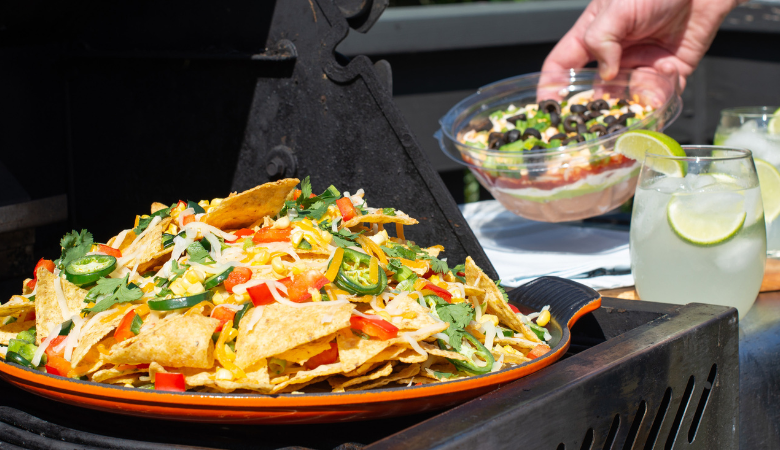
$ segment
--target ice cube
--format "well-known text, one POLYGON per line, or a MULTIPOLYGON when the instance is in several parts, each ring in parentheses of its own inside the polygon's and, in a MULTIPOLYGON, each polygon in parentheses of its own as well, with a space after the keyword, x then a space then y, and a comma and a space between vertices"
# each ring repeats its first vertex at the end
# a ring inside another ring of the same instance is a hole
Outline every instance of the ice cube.
POLYGON ((685 177, 691 190, 695 192, 698 191, 703 191, 707 187, 713 185, 717 182, 716 178, 710 175, 701 175, 689 174, 685 177))
POLYGON ((754 157, 767 160, 780 158, 780 148, 772 143, 767 139, 766 134, 755 132, 747 132, 741 130, 733 133, 724 141, 723 145, 729 147, 750 149, 754 157))
POLYGON ((657 191, 662 193, 669 194, 686 190, 687 184, 683 178, 675 177, 663 177, 653 182, 649 187, 649 188, 657 191))
POLYGON ((716 266, 726 273, 733 273, 746 270, 750 264, 757 260, 765 250, 764 241, 760 239, 749 239, 736 236, 733 240, 721 245, 715 253, 714 262, 716 266))
POLYGON ((741 131, 745 132, 754 133, 758 130, 758 124, 756 120, 750 120, 741 125, 740 130, 741 131))

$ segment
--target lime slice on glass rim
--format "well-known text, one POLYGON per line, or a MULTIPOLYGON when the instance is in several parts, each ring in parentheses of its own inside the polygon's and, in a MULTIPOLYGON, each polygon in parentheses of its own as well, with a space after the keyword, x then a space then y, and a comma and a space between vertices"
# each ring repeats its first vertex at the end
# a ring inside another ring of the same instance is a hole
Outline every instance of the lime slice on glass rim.
POLYGON ((680 238, 695 245, 706 246, 716 245, 727 241, 734 237, 742 228, 745 222, 747 215, 741 202, 734 204, 732 208, 721 208, 715 211, 702 211, 701 208, 697 208, 693 205, 701 200, 696 195, 684 194, 673 194, 671 199, 667 206, 667 215, 669 224, 672 229, 680 238))
POLYGON ((771 118, 767 125, 767 130, 769 134, 773 134, 775 135, 780 134, 780 107, 774 112, 772 120, 771 118))
POLYGON ((755 165, 759 181, 765 216, 765 220, 768 222, 774 221, 780 214, 780 172, 773 165, 766 161, 754 157, 755 165))
MULTIPOLYGON (((629 158, 639 161, 643 161, 646 153, 665 156, 685 157, 686 155, 680 144, 670 137, 662 133, 648 130, 634 130, 625 133, 617 139, 615 146, 615 151, 629 158)), ((656 160, 653 165, 653 169, 666 175, 670 176, 683 177, 686 173, 686 165, 684 161, 666 160, 656 160)))

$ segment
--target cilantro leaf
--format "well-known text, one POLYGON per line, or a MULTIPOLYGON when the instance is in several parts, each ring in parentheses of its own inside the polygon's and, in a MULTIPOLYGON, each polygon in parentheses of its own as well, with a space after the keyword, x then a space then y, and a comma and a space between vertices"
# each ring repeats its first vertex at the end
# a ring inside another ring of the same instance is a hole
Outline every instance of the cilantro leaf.
POLYGON ((139 221, 138 226, 133 229, 133 232, 137 235, 143 232, 149 225, 155 217, 159 217, 164 218, 169 216, 171 208, 169 207, 160 210, 152 214, 145 218, 140 218, 139 221))
POLYGON ((307 176, 302 180, 301 185, 301 194, 299 197, 300 200, 302 198, 305 199, 309 198, 312 192, 311 181, 310 183, 310 178, 311 177, 307 176))
POLYGON ((395 245, 391 247, 381 246, 381 248, 388 256, 397 258, 401 258, 411 260, 417 260, 417 254, 414 250, 405 248, 405 247, 399 245, 395 245))
POLYGON ((435 257, 430 257, 430 262, 432 271, 436 273, 441 273, 443 274, 449 271, 448 265, 447 265, 446 261, 441 260, 435 257))
POLYGON ((74 230, 63 237, 60 242, 62 249, 62 253, 58 263, 59 268, 64 268, 71 262, 86 255, 90 250, 93 243, 93 235, 85 229, 82 229, 80 233, 74 230))
POLYGON ((464 273, 465 275, 465 264, 459 264, 451 269, 451 273, 461 282, 465 284, 466 282, 465 276, 457 275, 460 273, 464 273))
POLYGON ((475 315, 473 307, 468 303, 464 303, 450 304, 441 299, 436 299, 436 312, 440 319, 449 323, 449 327, 443 332, 449 336, 449 343, 458 353, 461 349, 462 341, 465 331, 465 327, 474 319, 475 315))
POLYGON ((448 372, 444 372, 434 371, 434 376, 438 378, 439 379, 445 378, 446 379, 451 378, 456 376, 456 374, 448 372))
POLYGON ((501 285, 501 280, 496 280, 495 285, 496 283, 496 286, 502 295, 504 302, 507 303, 509 302, 508 296, 505 290, 501 285))
POLYGON ((209 253, 204 247, 201 243, 196 241, 191 244, 187 247, 187 252, 189 256, 190 261, 201 264, 213 264, 214 262, 210 257, 209 253))
POLYGON ((129 274, 122 279, 118 279, 103 278, 97 281, 97 285, 90 290, 84 300, 97 301, 93 307, 84 309, 83 312, 101 312, 107 310, 115 304, 131 302, 139 299, 144 295, 143 291, 133 284, 127 284, 129 278, 129 274))
POLYGON ((391 216, 395 216, 395 209, 393 208, 383 208, 381 212, 385 215, 391 216))

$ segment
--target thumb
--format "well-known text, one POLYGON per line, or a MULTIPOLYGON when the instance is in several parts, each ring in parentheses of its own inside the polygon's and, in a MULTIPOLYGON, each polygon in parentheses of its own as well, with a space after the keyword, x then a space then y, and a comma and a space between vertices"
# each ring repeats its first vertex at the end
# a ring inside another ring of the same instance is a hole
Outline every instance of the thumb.
POLYGON ((622 42, 629 32, 630 25, 634 20, 627 16, 620 2, 612 2, 607 8, 602 9, 588 28, 585 34, 584 41, 585 45, 588 50, 598 62, 600 76, 606 80, 611 80, 616 76, 620 68, 620 62, 622 54, 622 42))

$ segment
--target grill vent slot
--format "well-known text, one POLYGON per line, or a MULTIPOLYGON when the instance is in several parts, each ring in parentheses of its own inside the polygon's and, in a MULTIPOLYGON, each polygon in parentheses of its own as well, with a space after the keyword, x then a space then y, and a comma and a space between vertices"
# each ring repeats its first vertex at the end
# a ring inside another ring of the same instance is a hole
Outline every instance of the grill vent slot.
POLYGON ((642 400, 639 405, 635 416, 623 447, 623 450, 629 450, 633 448, 638 432, 647 411, 647 406, 646 401, 642 400))
POLYGON ((670 386, 666 390, 654 420, 644 448, 647 450, 652 450, 654 446, 662 424, 670 403, 672 395, 672 390, 670 386))
POLYGON ((557 449, 555 450, 565 450, 566 448, 564 443, 560 443, 557 447, 557 449))
POLYGON ((613 445, 618 431, 620 426, 620 414, 616 414, 613 420, 608 434, 603 447, 604 450, 610 450, 613 445))
POLYGON ((713 364, 710 371, 702 392, 702 394, 692 421, 688 434, 688 442, 692 443, 695 438, 699 425, 711 391, 714 386, 714 382, 717 374, 717 364, 713 364))
POLYGON ((665 448, 667 450, 671 450, 678 434, 681 422, 689 404, 695 383, 695 379, 693 375, 691 375, 688 381, 686 388, 680 401, 679 407, 666 441, 665 448))
POLYGON ((594 435, 593 428, 589 428, 586 433, 582 444, 580 448, 580 450, 589 450, 591 449, 593 445, 594 435))

